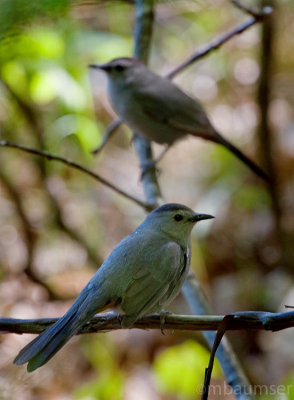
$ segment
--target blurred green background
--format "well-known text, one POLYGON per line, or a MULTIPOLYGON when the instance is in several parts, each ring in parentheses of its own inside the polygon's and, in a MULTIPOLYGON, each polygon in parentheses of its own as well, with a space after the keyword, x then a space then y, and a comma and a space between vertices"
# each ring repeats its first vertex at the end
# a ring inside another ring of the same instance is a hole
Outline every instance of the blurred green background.
MULTIPOLYGON (((274 175, 276 183, 269 188, 223 148, 200 140, 189 138, 175 145, 160 163, 159 180, 165 202, 182 202, 198 211, 216 215, 215 221, 198 226, 194 232, 192 266, 217 313, 222 314, 239 310, 283 311, 285 304, 294 305, 293 269, 294 253, 294 133, 293 116, 294 94, 294 45, 293 2, 279 1, 266 28, 256 25, 178 75, 175 82, 189 94, 200 99, 218 130, 274 175), (270 103, 264 110, 262 85, 266 82, 270 88, 270 103), (272 55, 267 52, 264 37, 269 33, 271 37, 272 55), (261 123, 263 114, 268 115, 269 131, 261 123), (268 77, 264 69, 269 63, 273 66, 268 77)), ((115 116, 107 98, 105 76, 101 73, 87 70, 88 64, 106 62, 115 57, 132 55, 133 45, 134 5, 127 1, 2 0, 0 18, 0 138, 41 149, 70 158, 95 171, 130 193, 144 199, 138 164, 128 127, 122 126, 100 155, 94 157, 90 152, 101 142, 103 133, 115 116)), ((136 205, 86 176, 65 166, 7 148, 0 148, 0 316, 27 318, 60 316, 118 241, 133 230, 144 217, 144 212, 136 205)), ((160 332, 130 330, 75 338, 45 366, 33 374, 27 374, 24 367, 15 367, 11 362, 21 347, 31 339, 30 335, 1 335, 0 340, 0 399, 138 399, 198 399, 209 354, 199 334, 166 332, 164 337, 160 332)), ((169 0, 157 1, 150 61, 151 68, 161 74, 166 74, 204 44, 248 18, 228 1, 169 0)), ((288 385, 290 399, 294 399, 293 383, 294 369, 293 330, 276 333, 242 331, 228 335, 252 383, 256 385, 288 385)), ((174 312, 189 313, 188 308, 181 296, 171 307, 174 312)), ((216 366, 213 384, 224 385, 220 368, 216 366)), ((262 393, 263 398, 282 398, 275 393, 262 393)), ((233 397, 223 392, 217 398, 233 397)), ((250 5, 260 5, 254 1, 246 1, 250 5)), ((160 152, 160 146, 154 146, 156 154, 160 152)))

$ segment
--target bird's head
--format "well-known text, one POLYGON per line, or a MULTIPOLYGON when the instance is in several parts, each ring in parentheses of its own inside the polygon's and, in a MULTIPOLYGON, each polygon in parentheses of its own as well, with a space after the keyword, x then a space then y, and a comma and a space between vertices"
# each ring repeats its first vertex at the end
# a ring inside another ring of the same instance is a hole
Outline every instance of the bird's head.
POLYGON ((169 203, 159 207, 150 213, 147 217, 145 221, 154 229, 159 230, 179 241, 187 242, 189 240, 192 229, 197 222, 208 219, 214 218, 213 216, 206 214, 196 213, 191 209, 183 205, 173 203, 169 203))
POLYGON ((121 80, 125 80, 131 76, 135 76, 137 71, 144 68, 144 64, 140 61, 134 58, 129 58, 126 57, 122 58, 118 58, 114 59, 107 63, 103 64, 93 64, 89 65, 90 68, 103 70, 112 81, 121 80))

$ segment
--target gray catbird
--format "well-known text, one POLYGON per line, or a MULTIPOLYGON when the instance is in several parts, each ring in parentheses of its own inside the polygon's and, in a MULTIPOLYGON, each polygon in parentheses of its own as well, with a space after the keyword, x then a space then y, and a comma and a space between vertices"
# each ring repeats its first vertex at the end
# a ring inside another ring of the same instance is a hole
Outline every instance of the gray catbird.
POLYGON ((151 212, 137 229, 118 244, 79 295, 71 307, 63 317, 47 329, 21 350, 14 362, 18 365, 28 362, 27 370, 31 372, 44 364, 88 321, 98 312, 112 305, 119 305, 124 314, 122 321, 122 327, 129 327, 139 318, 147 313, 158 311, 171 302, 179 292, 189 270, 191 257, 190 246, 190 239, 191 231, 195 223, 202 220, 213 218, 209 215, 196 213, 188 207, 178 204, 166 204, 151 212))
POLYGON ((188 96, 169 80, 154 73, 138 60, 131 58, 119 58, 102 65, 90 65, 91 68, 97 68, 107 72, 109 93, 112 105, 120 117, 134 130, 148 139, 157 143, 171 145, 176 141, 182 139, 188 134, 206 139, 222 145, 230 151, 249 167, 253 172, 265 180, 269 179, 266 173, 236 147, 218 133, 209 120, 205 111, 199 101, 188 96))

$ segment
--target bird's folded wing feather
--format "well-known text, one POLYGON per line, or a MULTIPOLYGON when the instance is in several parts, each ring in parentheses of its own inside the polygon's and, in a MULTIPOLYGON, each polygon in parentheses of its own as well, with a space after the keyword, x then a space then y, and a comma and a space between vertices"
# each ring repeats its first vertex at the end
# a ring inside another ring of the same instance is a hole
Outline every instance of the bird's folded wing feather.
POLYGON ((174 86, 170 87, 170 81, 160 81, 158 87, 154 88, 153 86, 144 87, 135 93, 135 100, 142 106, 142 111, 148 116, 159 122, 167 124, 173 128, 188 134, 200 134, 214 132, 214 130, 201 104, 197 99, 193 99, 174 86), (162 84, 164 86, 161 91, 162 84), (164 93, 164 98, 162 95, 164 93))
POLYGON ((147 255, 146 259, 147 263, 143 262, 144 265, 138 265, 138 269, 134 274, 132 280, 127 288, 123 297, 123 301, 121 305, 124 312, 135 320, 140 316, 148 312, 160 304, 165 295, 177 278, 177 274, 181 269, 181 265, 184 261, 183 253, 180 246, 174 242, 169 242, 153 251, 152 257, 147 255))

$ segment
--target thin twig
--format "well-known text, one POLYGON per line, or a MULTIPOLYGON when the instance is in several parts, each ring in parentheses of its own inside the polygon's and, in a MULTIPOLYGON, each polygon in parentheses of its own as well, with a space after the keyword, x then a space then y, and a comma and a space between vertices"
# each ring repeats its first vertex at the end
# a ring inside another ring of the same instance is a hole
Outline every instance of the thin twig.
MULTIPOLYGON (((294 327, 294 311, 279 313, 252 311, 246 311, 228 314, 229 320, 229 324, 225 330, 264 330, 273 332, 294 327)), ((204 315, 188 315, 166 314, 164 326, 164 330, 205 331, 217 331, 226 316, 204 315)), ((0 318, 0 333, 12 333, 23 334, 34 333, 38 334, 57 321, 59 318, 26 319, 0 318)), ((123 329, 121 326, 121 320, 122 316, 113 312, 104 313, 98 314, 88 322, 79 330, 78 334, 82 334, 123 329)), ((151 314, 145 316, 133 324, 130 329, 161 329, 161 314, 151 314)))
MULTIPOLYGON (((38 232, 31 224, 22 205, 20 194, 13 186, 6 176, 3 173, 0 169, 0 180, 6 190, 14 203, 16 210, 21 221, 24 240, 27 250, 26 262, 22 270, 31 281, 43 287, 46 291, 50 300, 67 300, 66 296, 60 295, 54 290, 51 287, 37 272, 33 267, 34 254, 36 243, 38 239, 38 232)), ((102 264, 102 262, 94 253, 90 248, 86 247, 80 239, 79 233, 64 225, 58 210, 57 208, 54 213, 56 217, 56 222, 58 226, 80 245, 84 246, 87 251, 89 258, 96 267, 102 264)))
POLYGON ((27 216, 22 203, 21 198, 18 192, 14 187, 2 170, 0 168, 0 180, 8 194, 14 204, 22 225, 22 232, 24 237, 24 241, 27 249, 27 253, 26 262, 24 266, 23 271, 29 279, 45 288, 49 296, 49 299, 52 300, 60 299, 60 297, 52 290, 50 286, 45 283, 35 272, 33 268, 33 259, 36 242, 36 235, 34 230, 27 216))
POLYGON ((0 82, 12 98, 16 103, 29 124, 33 129, 36 133, 39 140, 39 141, 42 140, 43 132, 43 130, 40 124, 40 119, 38 114, 33 107, 27 102, 22 99, 12 88, 1 76, 0 78, 0 82))
POLYGON ((2 140, 0 142, 0 147, 4 147, 13 148, 32 154, 43 157, 50 161, 54 160, 55 161, 60 162, 74 169, 81 171, 89 176, 93 178, 122 196, 132 201, 147 211, 150 211, 153 207, 147 204, 133 196, 124 191, 111 183, 96 173, 77 163, 71 160, 53 154, 43 150, 34 149, 26 146, 13 143, 8 141, 2 140))
MULTIPOLYGON (((22 232, 25 244, 27 249, 27 253, 26 262, 24 266, 23 271, 30 280, 44 287, 48 294, 50 300, 56 300, 60 299, 65 300, 65 296, 59 296, 38 274, 34 269, 33 266, 35 248, 38 237, 37 231, 32 225, 27 215, 22 203, 21 196, 19 192, 8 178, 2 169, 0 169, 0 181, 3 185, 9 196, 13 202, 17 213, 22 225, 22 232)), ((64 223, 60 220, 57 219, 61 217, 58 212, 56 216, 58 225, 62 225, 64 223)), ((71 237, 74 238, 75 232, 73 230, 71 237)), ((68 232, 68 228, 64 227, 64 231, 68 232)), ((76 239, 78 242, 78 234, 76 234, 77 238, 76 239)), ((103 264, 96 262, 96 265, 103 264)), ((88 255, 91 257, 91 254, 88 255)))
POLYGON ((273 9, 272 7, 268 6, 266 6, 260 10, 259 10, 255 8, 249 7, 244 4, 238 0, 231 0, 232 4, 244 12, 252 16, 256 19, 262 19, 266 16, 272 13, 273 9))
MULTIPOLYGON (((65 223, 62 217, 62 209, 54 196, 48 187, 47 182, 47 169, 44 163, 44 158, 39 158, 35 164, 39 169, 41 177, 41 185, 50 203, 51 209, 51 214, 56 223, 58 228, 75 241, 87 251, 88 257, 92 264, 96 266, 101 265, 103 260, 101 260, 87 243, 80 233, 73 229, 65 223)), ((0 78, 0 82, 4 87, 12 98, 16 103, 26 120, 32 130, 32 133, 36 135, 34 137, 38 142, 38 146, 41 150, 45 148, 44 137, 44 129, 42 121, 38 112, 30 102, 21 98, 4 79, 0 78)))
POLYGON ((240 24, 223 34, 206 45, 201 49, 196 51, 193 55, 189 57, 177 67, 170 72, 170 73, 165 76, 170 79, 171 79, 181 72, 186 68, 196 61, 208 55, 208 54, 222 46, 225 43, 237 35, 242 33, 252 26, 262 21, 272 13, 271 7, 265 7, 259 14, 240 24))
POLYGON ((120 118, 117 118, 109 124, 103 136, 102 142, 101 145, 94 150, 93 149, 92 154, 96 155, 100 153, 118 128, 123 122, 124 121, 120 118))
POLYGON ((215 356, 217 350, 226 331, 229 327, 231 320, 233 320, 234 316, 232 315, 226 315, 218 326, 213 345, 211 349, 211 352, 208 366, 205 371, 205 375, 203 388, 202 393, 201 400, 207 400, 209 392, 209 388, 212 374, 215 356))

